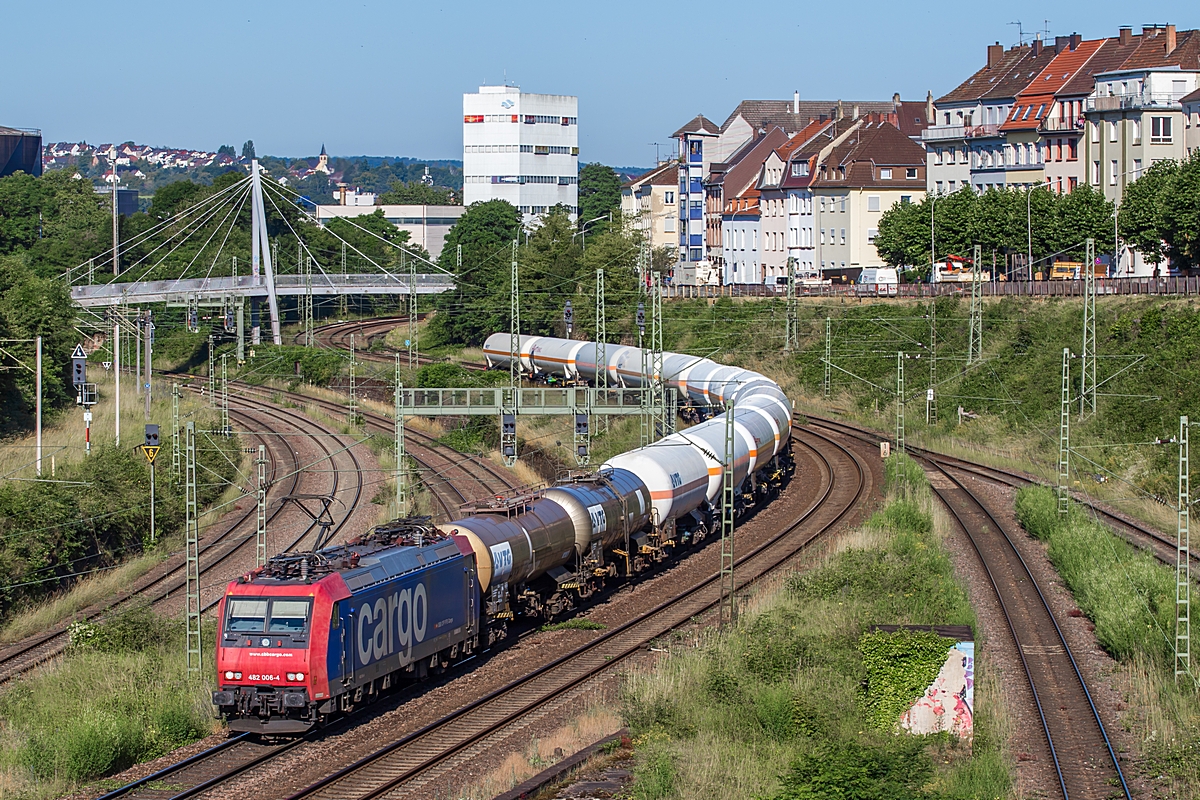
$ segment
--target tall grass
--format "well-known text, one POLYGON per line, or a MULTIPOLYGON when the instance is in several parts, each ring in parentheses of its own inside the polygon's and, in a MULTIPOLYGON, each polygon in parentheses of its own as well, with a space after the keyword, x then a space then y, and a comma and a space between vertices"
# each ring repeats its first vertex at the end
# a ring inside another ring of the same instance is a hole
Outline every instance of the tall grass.
POLYGON ((184 658, 182 625, 178 621, 159 618, 143 608, 118 616, 72 647, 61 664, 19 679, 0 696, 0 763, 7 794, 33 798, 56 797, 82 783, 118 771, 138 762, 153 758, 208 735, 215 729, 206 680, 188 674, 184 658))
MULTIPOLYGON (((899 737, 873 727, 860 687, 867 676, 859 639, 873 623, 928 624, 974 624, 974 618, 965 592, 957 582, 934 525, 930 493, 921 470, 901 454, 888 459, 888 503, 845 548, 837 549, 810 572, 796 575, 756 593, 736 627, 725 634, 702 632, 694 647, 674 652, 653 670, 628 674, 624 685, 623 716, 639 741, 634 798, 760 797, 764 798, 1005 797, 1011 790, 1010 770, 1003 754, 1004 731, 993 715, 977 713, 975 749, 943 736, 921 738, 899 737)), ((979 696, 987 697, 989 675, 985 672, 977 681, 979 696)))
POLYGON ((1130 698, 1142 714, 1127 716, 1128 723, 1140 734, 1146 770, 1176 788, 1178 797, 1200 797, 1200 707, 1197 703, 1196 683, 1185 676, 1178 684, 1174 677, 1175 599, 1174 569, 1159 562, 1147 551, 1137 550, 1087 514, 1086 509, 1072 501, 1066 516, 1059 515, 1054 490, 1042 487, 1027 487, 1018 492, 1015 511, 1022 524, 1031 535, 1047 543, 1049 557, 1084 614, 1095 624, 1095 634, 1101 646, 1121 663, 1121 680, 1130 698))

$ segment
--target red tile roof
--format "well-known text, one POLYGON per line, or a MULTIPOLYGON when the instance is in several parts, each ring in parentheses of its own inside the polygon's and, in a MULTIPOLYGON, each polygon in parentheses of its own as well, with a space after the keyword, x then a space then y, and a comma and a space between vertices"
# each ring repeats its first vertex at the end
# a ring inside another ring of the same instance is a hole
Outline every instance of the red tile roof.
POLYGON ((831 151, 818 168, 811 184, 820 187, 908 187, 923 191, 926 154, 924 147, 916 143, 889 122, 864 121, 862 125, 831 151), (918 168, 919 180, 911 181, 896 170, 891 179, 881 179, 877 167, 918 168))
POLYGON ((1168 53, 1166 49, 1169 33, 1162 28, 1148 30, 1140 37, 1141 41, 1134 51, 1118 69, 1122 71, 1140 69, 1152 69, 1170 67, 1192 70, 1200 69, 1200 31, 1194 30, 1180 31, 1176 33, 1176 47, 1168 53))

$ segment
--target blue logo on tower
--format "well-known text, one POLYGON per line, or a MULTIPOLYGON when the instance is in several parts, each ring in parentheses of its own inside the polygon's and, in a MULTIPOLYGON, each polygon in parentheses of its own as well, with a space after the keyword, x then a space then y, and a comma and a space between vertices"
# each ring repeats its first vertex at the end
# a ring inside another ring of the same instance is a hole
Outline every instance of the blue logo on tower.
POLYGON ((514 102, 510 99, 505 99, 501 104, 502 107, 506 109, 510 109, 514 106, 514 102))

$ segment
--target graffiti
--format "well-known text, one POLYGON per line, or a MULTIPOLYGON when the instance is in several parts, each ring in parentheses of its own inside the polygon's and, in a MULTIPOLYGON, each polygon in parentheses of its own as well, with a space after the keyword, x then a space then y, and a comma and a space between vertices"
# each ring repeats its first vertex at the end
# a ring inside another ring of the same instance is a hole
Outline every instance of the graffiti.
POLYGON ((951 648, 941 669, 922 697, 918 699, 901 715, 900 724, 903 730, 919 735, 932 734, 945 730, 969 742, 973 733, 974 687, 974 642, 962 641, 951 648))

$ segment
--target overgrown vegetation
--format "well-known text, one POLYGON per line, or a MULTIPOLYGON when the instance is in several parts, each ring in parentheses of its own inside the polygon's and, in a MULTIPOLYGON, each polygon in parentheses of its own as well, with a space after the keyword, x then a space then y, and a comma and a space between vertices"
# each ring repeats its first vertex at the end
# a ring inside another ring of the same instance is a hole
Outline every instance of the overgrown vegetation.
MULTIPOLYGON (((149 548, 149 468, 140 453, 108 445, 95 447, 88 458, 58 469, 56 482, 14 483, 0 483, 0 612, 28 604, 87 575, 149 548)), ((234 478, 240 457, 237 437, 203 436, 197 450, 198 471, 207 477, 199 482, 198 498, 202 506, 212 502, 234 478)), ((156 483, 156 528, 161 539, 182 529, 184 513, 183 488, 167 479, 168 470, 160 469, 156 483)))
POLYGON ((1027 487, 1017 492, 1016 515, 1030 534, 1047 543, 1049 558, 1071 592, 1084 615, 1094 623, 1097 640, 1108 653, 1120 661, 1145 711, 1133 719, 1143 743, 1147 772, 1176 793, 1170 796, 1195 797, 1200 786, 1200 712, 1196 705, 1196 682, 1185 677, 1179 685, 1174 679, 1175 591, 1173 568, 1160 563, 1148 551, 1138 551, 1087 514, 1087 510, 1072 501, 1065 518, 1058 513, 1055 491, 1044 487, 1027 487))
POLYGON ((68 655, 58 668, 19 679, 0 696, 0 764, 11 794, 35 798, 58 796, 83 782, 116 772, 141 761, 154 758, 208 735, 214 729, 206 681, 187 674, 180 621, 164 619, 143 607, 123 612, 100 624, 73 626, 68 655))
MULTIPOLYGON (((705 635, 694 649, 677 647, 652 673, 630 675, 624 689, 624 715, 640 744, 633 796, 641 798, 987 798, 1007 796, 1011 785, 986 672, 976 684, 984 699, 974 718, 974 750, 943 735, 921 738, 894 735, 900 707, 892 700, 928 673, 929 637, 900 635, 891 647, 922 664, 919 670, 902 667, 883 680, 883 665, 871 663, 881 652, 867 633, 872 624, 974 624, 973 614, 933 525, 930 493, 919 468, 902 455, 888 459, 888 503, 855 537, 852 544, 807 573, 792 576, 783 587, 754 598, 755 607, 727 635, 705 635)), ((917 699, 926 682, 905 703, 917 699)))

